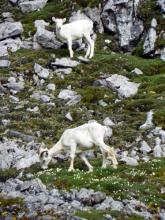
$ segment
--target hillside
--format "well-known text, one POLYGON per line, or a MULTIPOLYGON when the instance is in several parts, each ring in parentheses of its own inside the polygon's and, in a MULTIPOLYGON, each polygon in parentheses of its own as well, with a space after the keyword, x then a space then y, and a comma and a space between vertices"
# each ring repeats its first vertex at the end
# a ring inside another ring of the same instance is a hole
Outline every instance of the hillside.
POLYGON ((165 80, 165 35, 164 2, 151 0, 143 1, 115 1, 82 0, 55 0, 45 1, 42 9, 29 12, 21 12, 21 6, 25 1, 14 1, 1 0, 0 37, 0 77, 1 81, 0 88, 0 183, 0 219, 70 219, 74 220, 129 219, 158 219, 163 220, 165 216, 165 80), (67 154, 59 155, 57 164, 50 163, 48 170, 42 171, 39 163, 37 151, 42 142, 49 148, 58 141, 63 132, 68 128, 72 128, 87 123, 91 120, 95 120, 101 124, 110 125, 113 130, 113 135, 108 141, 109 146, 114 147, 119 164, 116 170, 110 166, 105 169, 101 169, 101 154, 98 149, 89 152, 88 157, 94 167, 93 173, 87 173, 86 167, 79 157, 76 157, 75 162, 76 171, 68 173, 69 162, 67 154), (68 22, 70 18, 82 16, 79 12, 74 14, 78 9, 93 20, 96 25, 95 53, 91 60, 83 60, 79 57, 85 55, 84 46, 80 41, 74 45, 74 58, 70 61, 67 46, 60 43, 54 36, 55 25, 52 21, 52 17, 66 17, 68 22), (38 27, 34 27, 34 22, 41 19, 49 23, 44 33, 36 33, 38 27), (139 129, 146 121, 147 114, 153 112, 153 118, 145 129, 139 129), (21 22, 14 30, 13 22, 21 22), (44 71, 39 72, 35 68, 36 64, 44 71))

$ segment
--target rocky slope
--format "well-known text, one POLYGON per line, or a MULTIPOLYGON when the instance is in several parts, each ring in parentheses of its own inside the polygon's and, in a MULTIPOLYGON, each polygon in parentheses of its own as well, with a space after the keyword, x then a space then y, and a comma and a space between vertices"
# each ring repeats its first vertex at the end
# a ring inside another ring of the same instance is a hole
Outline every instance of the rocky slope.
POLYGON ((0 109, 0 218, 5 219, 19 218, 24 219, 129 219, 165 219, 165 175, 164 171, 165 143, 165 31, 165 1, 144 0, 132 1, 128 0, 82 1, 56 0, 44 1, 40 0, 28 1, 13 1, 1 0, 0 17, 0 94, 1 98, 0 109), (67 128, 78 126, 91 120, 96 120, 102 124, 113 127, 113 136, 109 142, 109 146, 114 146, 119 163, 119 167, 116 171, 110 167, 104 170, 100 170, 101 158, 100 152, 94 151, 86 152, 96 169, 90 174, 86 173, 84 164, 76 157, 76 166, 78 170, 74 173, 68 173, 68 154, 58 155, 58 164, 54 165, 52 163, 47 171, 41 171, 38 161, 37 151, 42 141, 48 147, 58 140, 63 131, 67 128), (51 17, 65 17, 70 21, 81 18, 93 20, 97 36, 95 44, 95 54, 92 60, 82 59, 86 45, 80 41, 74 43, 75 55, 73 60, 69 59, 66 45, 58 41, 54 33, 54 27, 51 17))

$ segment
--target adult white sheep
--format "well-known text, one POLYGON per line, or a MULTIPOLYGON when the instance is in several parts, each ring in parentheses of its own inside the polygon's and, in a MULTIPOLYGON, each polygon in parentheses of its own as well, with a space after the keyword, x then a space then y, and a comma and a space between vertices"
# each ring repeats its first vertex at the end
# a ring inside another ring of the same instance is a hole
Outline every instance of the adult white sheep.
POLYGON ((92 58, 94 54, 94 41, 91 37, 91 36, 93 33, 93 22, 85 19, 79 20, 67 24, 63 24, 66 22, 66 19, 61 19, 53 17, 52 16, 52 20, 56 23, 56 34, 57 38, 63 42, 67 42, 70 55, 71 58, 73 58, 72 41, 84 38, 86 39, 88 46, 85 58, 90 57, 88 58, 92 58))
POLYGON ((87 151, 95 146, 99 146, 100 149, 103 157, 102 168, 106 168, 107 164, 107 159, 108 159, 112 160, 113 168, 117 168, 118 163, 115 154, 114 149, 110 147, 104 143, 104 139, 112 136, 112 129, 102 125, 96 122, 92 122, 80 126, 78 127, 65 130, 60 139, 53 147, 48 150, 46 147, 45 149, 41 147, 39 150, 39 156, 42 169, 47 169, 49 163, 52 159, 54 155, 55 156, 60 152, 62 151, 69 152, 71 161, 70 162, 70 166, 68 170, 69 171, 74 171, 74 159, 76 154, 78 153, 87 166, 90 172, 94 170, 92 166, 87 159, 83 151, 87 151))

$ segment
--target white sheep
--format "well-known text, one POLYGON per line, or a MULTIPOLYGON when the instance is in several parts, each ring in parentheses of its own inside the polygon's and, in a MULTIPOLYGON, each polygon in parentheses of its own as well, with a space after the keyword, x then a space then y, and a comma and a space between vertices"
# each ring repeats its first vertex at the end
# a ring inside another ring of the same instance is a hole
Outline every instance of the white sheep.
POLYGON ((78 127, 65 130, 60 139, 53 147, 49 149, 40 147, 39 152, 39 156, 42 169, 47 169, 49 163, 52 159, 55 156, 60 152, 62 151, 69 152, 71 161, 70 162, 70 166, 68 170, 69 171, 74 171, 74 159, 76 154, 80 154, 81 159, 82 159, 87 166, 89 170, 89 172, 93 171, 93 167, 92 166, 87 159, 83 151, 89 150, 95 146, 99 146, 100 149, 103 157, 102 168, 106 168, 107 164, 107 159, 113 160, 112 161, 114 169, 115 168, 117 168, 118 163, 115 154, 114 149, 110 147, 104 143, 104 139, 112 136, 112 129, 108 127, 102 125, 96 122, 92 122, 80 126, 78 127))
POLYGON ((52 17, 52 19, 56 24, 56 34, 57 38, 63 42, 67 42, 70 55, 71 58, 73 58, 72 41, 77 40, 84 38, 86 39, 88 46, 85 58, 90 57, 88 58, 92 58, 94 54, 94 40, 92 40, 91 36, 93 33, 93 22, 85 19, 75 21, 67 24, 62 24, 66 22, 66 19, 57 19, 54 17, 52 17))

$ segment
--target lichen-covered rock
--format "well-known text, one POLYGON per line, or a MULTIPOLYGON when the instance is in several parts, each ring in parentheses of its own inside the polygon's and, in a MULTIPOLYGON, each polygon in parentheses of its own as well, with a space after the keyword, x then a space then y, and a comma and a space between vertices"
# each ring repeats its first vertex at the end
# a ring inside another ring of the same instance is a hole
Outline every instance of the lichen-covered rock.
POLYGON ((133 1, 131 0, 106 0, 108 1, 104 1, 104 3, 103 10, 101 15, 102 19, 105 29, 112 33, 117 34, 119 41, 119 46, 125 51, 131 50, 131 46, 134 42, 138 41, 144 29, 143 22, 136 16, 137 12, 137 9, 140 2, 140 0, 133 1))
POLYGON ((77 66, 78 64, 79 66, 79 62, 75 61, 76 60, 72 60, 69 58, 60 58, 62 59, 56 58, 55 62, 52 62, 51 65, 53 66, 67 68, 72 68, 77 66))
POLYGON ((0 40, 6 39, 7 38, 16 36, 20 35, 23 31, 23 27, 21 23, 22 22, 2 22, 4 23, 0 23, 0 40))
POLYGON ((25 13, 31 12, 34 11, 41 9, 46 5, 47 1, 48 0, 34 0, 30 1, 26 0, 27 1, 20 1, 18 5, 20 6, 22 12, 25 13))
POLYGON ((15 52, 19 49, 21 48, 22 44, 22 42, 20 38, 12 39, 13 38, 10 38, 0 41, 0 49, 1 47, 0 53, 0 57, 2 56, 6 56, 8 55, 8 51, 15 52))
POLYGON ((70 106, 73 105, 74 105, 81 101, 81 95, 78 95, 77 92, 70 90, 67 89, 63 90, 59 93, 58 98, 62 99, 68 102, 66 104, 70 106))
POLYGON ((164 14, 165 12, 165 0, 157 0, 157 5, 160 6, 161 9, 164 14))
POLYGON ((94 84, 99 85, 101 85, 110 88, 118 93, 118 96, 121 98, 126 98, 131 97, 137 94, 138 90, 138 88, 140 85, 140 84, 132 82, 130 82, 128 78, 124 76, 116 74, 113 75, 105 79, 101 79, 96 81, 94 84))
POLYGON ((45 68, 44 68, 40 65, 36 63, 35 62, 34 69, 35 73, 37 73, 37 74, 40 78, 47 79, 49 76, 49 70, 45 68))
POLYGON ((10 61, 5 59, 6 60, 0 60, 0 68, 8 68, 10 66, 11 62, 10 61))
POLYGON ((34 23, 35 27, 37 28, 37 32, 35 34, 33 39, 34 43, 34 48, 36 48, 36 43, 37 43, 43 47, 46 48, 50 48, 57 49, 61 47, 64 44, 56 40, 55 35, 53 32, 46 30, 46 28, 49 24, 50 23, 43 21, 45 20, 36 20, 34 23))
POLYGON ((154 17, 151 22, 151 26, 149 30, 145 39, 144 46, 143 44, 144 54, 147 55, 153 55, 155 48, 155 44, 157 37, 156 29, 157 25, 157 21, 154 17))

